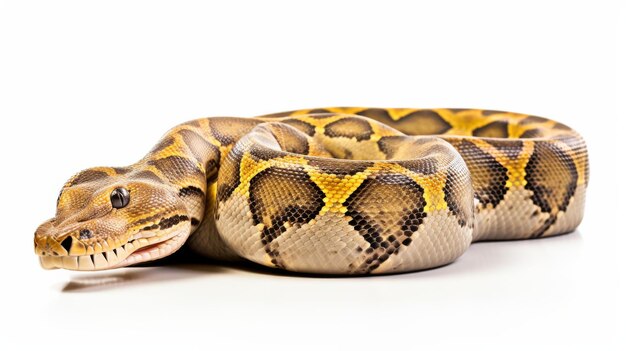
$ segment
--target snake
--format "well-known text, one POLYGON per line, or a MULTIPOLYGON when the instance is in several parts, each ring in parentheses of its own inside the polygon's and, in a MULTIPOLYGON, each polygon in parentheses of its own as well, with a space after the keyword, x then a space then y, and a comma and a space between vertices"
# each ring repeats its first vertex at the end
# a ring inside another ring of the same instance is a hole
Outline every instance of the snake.
POLYGON ((535 115, 482 109, 333 107, 297 110, 253 117, 211 117, 196 119, 173 127, 140 161, 125 167, 93 167, 77 173, 64 184, 57 200, 56 215, 35 229, 34 247, 42 268, 93 271, 124 267, 164 258, 185 246, 195 253, 222 262, 247 261, 292 272, 337 275, 358 275, 399 273, 439 267, 457 260, 473 242, 547 237, 573 232, 582 221, 589 170, 587 147, 580 134, 562 123, 535 115))

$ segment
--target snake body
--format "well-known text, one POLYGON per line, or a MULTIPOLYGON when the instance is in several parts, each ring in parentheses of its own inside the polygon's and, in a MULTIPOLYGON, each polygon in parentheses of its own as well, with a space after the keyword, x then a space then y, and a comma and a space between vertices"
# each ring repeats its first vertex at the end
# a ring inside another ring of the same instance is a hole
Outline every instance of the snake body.
POLYGON ((293 111, 251 118, 219 117, 197 119, 172 128, 143 159, 128 167, 95 167, 76 174, 64 185, 58 200, 56 216, 42 224, 35 233, 35 249, 44 268, 96 270, 126 266, 167 256, 185 244, 203 255, 222 260, 248 260, 267 266, 298 272, 333 274, 374 274, 413 271, 444 265, 457 259, 472 242, 545 237, 574 231, 582 219, 589 170, 586 146, 581 136, 569 127, 549 119, 518 113, 471 109, 419 109, 342 107, 293 111))

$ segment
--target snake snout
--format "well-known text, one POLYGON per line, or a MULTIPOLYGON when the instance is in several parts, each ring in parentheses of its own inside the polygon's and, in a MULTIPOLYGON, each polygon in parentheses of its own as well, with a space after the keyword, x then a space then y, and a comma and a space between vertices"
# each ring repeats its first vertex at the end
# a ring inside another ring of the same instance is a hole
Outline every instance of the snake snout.
POLYGON ((38 227, 35 233, 35 237, 34 241, 35 247, 35 253, 40 256, 68 256, 74 243, 74 239, 73 234, 77 234, 79 239, 90 239, 93 235, 92 230, 86 229, 74 230, 68 231, 64 234, 59 235, 58 230, 55 226, 55 218, 47 221, 38 227))
POLYGON ((66 236, 59 241, 54 234, 54 219, 52 219, 47 221, 38 227, 35 233, 34 243, 35 245, 35 253, 40 256, 63 256, 69 254, 69 247, 71 247, 71 236, 66 236))

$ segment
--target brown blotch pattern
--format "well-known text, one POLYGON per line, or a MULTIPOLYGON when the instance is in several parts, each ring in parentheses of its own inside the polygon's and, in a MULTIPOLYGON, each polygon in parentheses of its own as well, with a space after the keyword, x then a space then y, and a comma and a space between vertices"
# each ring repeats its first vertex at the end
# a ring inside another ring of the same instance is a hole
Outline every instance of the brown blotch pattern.
POLYGON ((106 172, 95 170, 89 169, 84 171, 83 171, 76 175, 71 181, 69 185, 73 186, 85 183, 104 179, 110 177, 106 172))
POLYGON ((151 154, 155 154, 175 144, 176 141, 172 135, 161 140, 158 144, 154 146, 150 152, 151 154))
POLYGON ((298 154, 308 154, 309 150, 309 143, 305 135, 293 127, 283 124, 271 124, 269 130, 277 141, 283 151, 298 154))
POLYGON ((312 125, 303 121, 296 119, 285 119, 287 120, 282 120, 281 123, 284 123, 292 126, 293 127, 310 136, 313 136, 315 133, 315 126, 312 125))
POLYGON ((443 134, 449 130, 452 126, 439 115, 436 111, 427 109, 423 110, 417 110, 406 115, 396 121, 392 120, 387 112, 383 113, 375 109, 371 109, 357 113, 375 119, 383 123, 387 124, 400 131, 407 134, 416 135, 443 134))
POLYGON ((387 110, 378 108, 370 108, 372 109, 368 109, 357 112, 355 114, 373 119, 383 123, 389 124, 390 121, 393 121, 387 110))
POLYGON ((483 110, 482 113, 482 115, 486 117, 489 116, 496 114, 500 114, 505 113, 504 111, 494 110, 483 110))
POLYGON ((459 225, 463 227, 467 225, 472 225, 473 208, 471 203, 459 197, 460 196, 466 196, 468 195, 458 190, 465 180, 460 178, 456 172, 446 172, 446 182, 443 189, 444 195, 444 199, 450 212, 457 217, 459 225))
POLYGON ((475 129, 472 134, 477 137, 494 138, 506 138, 509 136, 508 129, 508 122, 504 121, 495 121, 475 129))
POLYGON ((212 135, 224 146, 233 144, 243 136, 252 130, 257 125, 262 122, 254 119, 232 118, 224 117, 222 118, 212 118, 209 122, 212 135))
POLYGON ((219 171, 218 178, 219 178, 217 192, 217 201, 225 201, 240 184, 240 163, 243 155, 242 155, 241 151, 234 148, 227 157, 226 161, 222 163, 219 171))
POLYGON ((492 156, 481 149, 470 141, 461 139, 452 139, 449 140, 462 156, 469 168, 476 197, 482 205, 492 204, 494 208, 501 202, 507 192, 506 183, 508 179, 507 169, 503 166, 492 156))
POLYGON ((208 160, 207 163, 211 163, 211 167, 217 167, 220 159, 220 152, 218 147, 210 143, 203 137, 197 133, 190 130, 184 129, 179 131, 179 135, 180 134, 184 142, 189 148, 192 153, 198 162, 203 162, 203 160, 208 160))
POLYGON ((373 162, 365 161, 352 161, 331 159, 321 158, 312 158, 308 160, 308 164, 317 168, 321 170, 322 172, 330 174, 335 174, 339 176, 353 175, 365 171, 369 167, 373 165, 373 162))
POLYGON ((159 229, 161 230, 168 229, 172 227, 177 225, 182 222, 189 221, 189 217, 185 215, 174 215, 174 216, 162 219, 158 224, 159 229))
POLYGON ((291 225, 304 224, 315 218, 324 205, 325 194, 310 179, 306 172, 300 168, 281 168, 271 167, 260 172, 250 180, 250 208, 252 212, 252 217, 255 224, 263 223, 264 227, 261 236, 261 241, 275 266, 282 267, 279 256, 279 250, 276 244, 269 245, 286 230, 284 224, 288 221, 291 225), (284 199, 291 199, 291 201, 284 201, 284 199))
POLYGON ((473 109, 465 108, 448 108, 446 109, 456 114, 457 113, 459 113, 465 111, 471 110, 473 109))
POLYGON ((521 140, 522 139, 539 138, 544 136, 544 134, 542 130, 540 129, 531 129, 523 132, 520 136, 521 140))
POLYGON ((370 245, 365 251, 366 258, 364 263, 357 269, 356 273, 367 273, 372 271, 385 261, 393 254, 397 254, 401 247, 410 245, 412 241, 411 237, 419 228, 426 216, 424 209, 426 203, 423 196, 423 189, 411 179, 401 174, 380 174, 375 177, 366 179, 350 196, 344 204, 347 208, 346 215, 351 218, 349 224, 353 226, 370 245))
POLYGON ((313 114, 328 113, 332 113, 331 111, 324 109, 313 109, 308 112, 308 113, 313 114))
MULTIPOLYGON (((566 211, 568 205, 576 189, 578 177, 577 169, 571 157, 557 145, 551 142, 537 141, 535 144, 535 149, 530 158, 526 167, 526 177, 527 183, 525 188, 533 193, 531 197, 533 203, 539 207, 542 212, 552 214, 548 220, 550 225, 556 220, 556 214, 560 211, 566 211)), ((549 224, 535 234, 535 236, 541 236, 549 228, 549 224)))
POLYGON ((503 153, 508 157, 512 159, 518 158, 523 149, 523 143, 521 140, 511 139, 486 139, 485 141, 499 151, 503 153))
POLYGON ((380 150, 386 155, 387 159, 392 159, 398 149, 404 145, 408 142, 412 141, 413 138, 406 136, 399 135, 397 136, 387 136, 381 137, 377 143, 380 150))
POLYGON ((180 189, 179 192, 179 196, 183 197, 190 196, 198 196, 204 199, 205 195, 205 194, 203 190, 195 186, 191 185, 180 189))
POLYGON ((277 150, 264 145, 252 144, 249 149, 249 154, 254 161, 264 160, 268 160, 283 156, 284 156, 283 150, 277 150))
POLYGON ((354 138, 358 141, 366 140, 370 138, 373 133, 373 131, 369 123, 363 119, 351 117, 347 117, 326 125, 325 130, 325 135, 332 137, 339 137, 354 138))
POLYGON ((133 169, 130 167, 113 167, 112 169, 114 170, 116 174, 121 175, 123 175, 132 172, 133 169))
POLYGON ((427 157, 418 158, 416 159, 399 162, 403 167, 413 172, 424 175, 430 175, 435 173, 439 170, 438 167, 438 162, 436 156, 429 156, 427 157))
POLYGON ((547 121, 547 119, 541 117, 535 116, 528 116, 519 122, 520 125, 526 125, 536 123, 543 123, 547 121))
POLYGON ((143 170, 132 174, 130 178, 135 179, 147 180, 159 183, 161 183, 163 180, 159 177, 153 172, 148 170, 143 170))
POLYGON ((160 171, 171 181, 175 182, 191 177, 199 177, 204 181, 205 177, 203 172, 199 169, 195 163, 186 158, 178 156, 169 156, 164 159, 151 160, 147 163, 154 166, 160 171))

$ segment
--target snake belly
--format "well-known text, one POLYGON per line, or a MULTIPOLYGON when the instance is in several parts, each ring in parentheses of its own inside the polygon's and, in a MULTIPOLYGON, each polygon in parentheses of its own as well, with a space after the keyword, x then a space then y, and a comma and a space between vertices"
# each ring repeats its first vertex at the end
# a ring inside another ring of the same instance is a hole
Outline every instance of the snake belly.
MULTIPOLYGON (((431 268, 453 262, 475 241, 522 239, 552 236, 573 231, 582 220, 589 171, 586 146, 581 136, 569 127, 550 119, 518 113, 472 109, 424 109, 336 107, 292 111, 250 118, 224 117, 203 118, 182 124, 169 131, 144 159, 124 169, 98 169, 110 177, 153 177, 150 187, 167 186, 183 205, 172 205, 166 210, 152 201, 149 214, 124 219, 138 225, 126 227, 122 242, 167 231, 168 238, 177 238, 175 250, 185 242, 196 252, 220 260, 249 260, 265 266, 297 272, 349 275, 395 273, 431 268)), ((66 237, 43 238, 43 233, 36 241, 38 255, 45 255, 49 266, 74 269, 49 255, 84 255, 78 241, 95 255, 106 251, 76 233, 65 251, 57 245, 66 237)), ((117 251, 118 265, 101 263, 100 270, 131 264, 140 259, 123 261, 117 251)), ((92 255, 93 269, 99 269, 92 255)))

